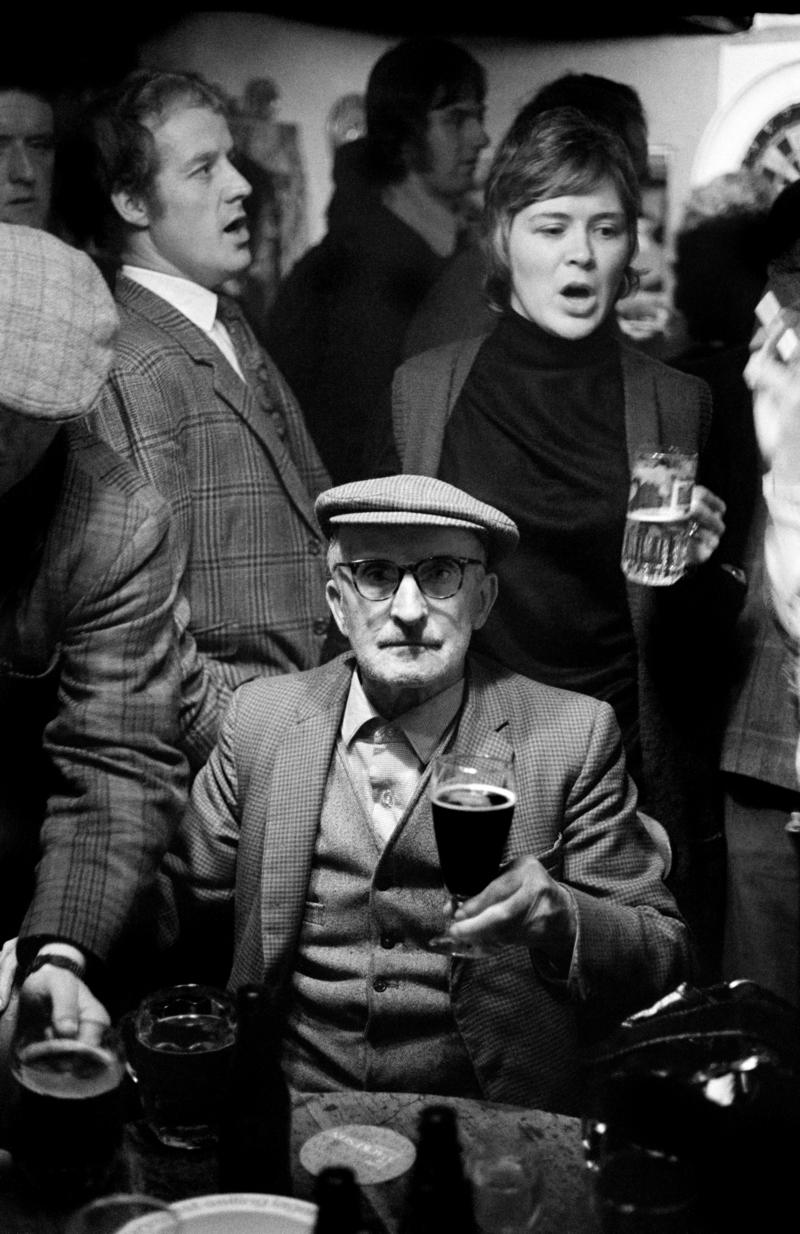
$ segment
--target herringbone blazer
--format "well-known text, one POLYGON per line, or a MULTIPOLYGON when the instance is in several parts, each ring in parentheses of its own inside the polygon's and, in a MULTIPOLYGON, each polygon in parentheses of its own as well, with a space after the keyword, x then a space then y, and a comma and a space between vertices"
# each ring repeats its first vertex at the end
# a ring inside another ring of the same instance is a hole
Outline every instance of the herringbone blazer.
POLYGON ((308 668, 318 663, 329 621, 324 598, 326 549, 313 513, 314 498, 330 484, 290 390, 241 318, 244 352, 239 358, 248 381, 244 383, 205 334, 164 299, 121 275, 115 291, 121 322, 115 360, 94 420, 97 432, 133 463, 171 504, 175 525, 176 566, 179 582, 178 620, 191 637, 184 642, 183 736, 195 764, 201 764, 211 748, 232 687, 253 676, 308 668))
POLYGON ((35 893, 20 934, 20 960, 24 964, 43 936, 65 937, 104 961, 149 888, 186 800, 186 763, 178 751, 180 667, 173 615, 175 584, 169 546, 170 508, 133 468, 80 426, 65 430, 72 438, 37 569, 10 610, 0 605, 0 853, 0 919, 20 887, 28 887, 37 860, 35 893), (10 835, 16 820, 18 844, 10 835))
MULTIPOLYGON (((543 686, 477 659, 470 660, 467 691, 452 748, 476 753, 515 754, 518 800, 505 857, 536 854, 555 877, 571 886, 578 912, 577 965, 569 984, 547 980, 524 948, 509 948, 493 959, 453 960, 450 981, 454 1016, 485 1097, 565 1110, 578 1108, 580 1030, 599 1012, 613 1020, 654 1000, 686 976, 690 953, 687 930, 661 877, 663 866, 637 814, 635 791, 625 771, 620 736, 610 707, 587 697, 543 686)), ((230 985, 265 978, 287 987, 300 932, 327 776, 354 664, 346 655, 317 670, 281 679, 253 681, 236 691, 214 753, 196 781, 189 810, 180 830, 174 877, 188 879, 190 909, 235 898, 235 945, 230 985)), ((415 808, 431 828, 430 805, 424 792, 415 808)))

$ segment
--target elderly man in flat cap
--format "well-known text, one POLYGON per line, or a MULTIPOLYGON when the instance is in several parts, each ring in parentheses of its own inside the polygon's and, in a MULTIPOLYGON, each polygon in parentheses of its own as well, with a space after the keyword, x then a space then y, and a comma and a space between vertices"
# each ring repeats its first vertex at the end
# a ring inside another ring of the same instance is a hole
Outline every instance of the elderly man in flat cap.
POLYGON ((438 479, 403 475, 334 487, 317 498, 318 521, 329 539, 327 602, 352 651, 316 670, 245 684, 236 691, 211 758, 195 782, 190 808, 178 834, 184 868, 173 872, 187 910, 236 900, 232 985, 265 978, 284 994, 283 1059, 289 1080, 300 1089, 368 1088, 476 1096, 573 1111, 578 1107, 578 1060, 583 1018, 621 1016, 652 1001, 686 976, 689 951, 686 928, 663 881, 664 861, 637 809, 613 712, 605 703, 541 685, 468 655, 471 633, 486 621, 498 588, 493 566, 517 544, 517 527, 502 514, 438 479), (503 752, 514 756, 518 797, 501 874, 465 906, 451 933, 497 954, 454 959, 425 945, 441 928, 443 891, 426 788, 433 756, 448 749, 464 755, 503 752))
MULTIPOLYGON (((180 677, 173 618, 174 585, 168 543, 168 505, 132 469, 79 423, 92 409, 111 363, 118 318, 106 284, 89 258, 39 229, 0 223, 0 797, 0 937, 6 940, 0 963, 0 1013, 7 1007, 17 962, 24 995, 50 1001, 53 1030, 66 1036, 93 1032, 92 1022, 108 1020, 105 1009, 89 989, 103 992, 102 970, 147 892, 185 798, 186 762, 177 750, 180 677)), ((7 1034, 10 1017, 4 1017, 0 1035, 7 1034)))

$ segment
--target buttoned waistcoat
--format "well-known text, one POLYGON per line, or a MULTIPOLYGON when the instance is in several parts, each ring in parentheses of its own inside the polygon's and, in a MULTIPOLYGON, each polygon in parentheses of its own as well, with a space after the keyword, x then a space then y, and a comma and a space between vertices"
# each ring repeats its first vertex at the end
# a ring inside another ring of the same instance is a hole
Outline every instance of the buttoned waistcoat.
POLYGON ((313 512, 314 499, 330 484, 289 388, 242 320, 245 354, 239 356, 248 382, 243 383, 207 335, 164 299, 121 275, 115 288, 121 323, 114 364, 94 418, 96 431, 133 463, 171 504, 175 525, 176 570, 179 577, 178 619, 184 632, 184 736, 194 763, 201 764, 211 747, 232 687, 253 676, 308 668, 318 663, 327 629, 325 547, 313 512))
MULTIPOLYGON (((452 962, 450 988, 454 1017, 486 1097, 560 1109, 577 1109, 580 1019, 602 1012, 613 1019, 654 999, 686 975, 689 953, 686 926, 661 878, 662 864, 635 810, 635 791, 625 772, 620 735, 610 707, 584 696, 545 687, 475 658, 470 660, 467 690, 453 749, 515 757, 518 798, 505 858, 528 853, 542 857, 552 874, 570 885, 579 911, 576 978, 568 984, 546 980, 523 947, 506 948, 498 958, 452 962)), ((235 898, 235 949, 230 985, 265 978, 286 988, 302 923, 327 775, 354 664, 346 655, 313 672, 249 682, 236 691, 214 753, 198 777, 182 827, 173 871, 182 895, 189 891, 188 911, 235 898)), ((423 795, 415 807, 426 827, 432 827, 429 801, 423 795)))

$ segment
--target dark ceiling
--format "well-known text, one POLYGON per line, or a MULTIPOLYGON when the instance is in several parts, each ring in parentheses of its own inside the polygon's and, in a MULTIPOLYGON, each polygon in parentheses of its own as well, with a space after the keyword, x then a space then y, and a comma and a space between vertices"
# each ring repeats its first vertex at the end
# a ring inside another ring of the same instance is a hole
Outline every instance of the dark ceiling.
POLYGON ((56 88, 110 82, 136 64, 138 46, 191 14, 207 11, 254 12, 335 28, 367 32, 391 38, 420 34, 524 40, 532 42, 594 40, 665 35, 728 35, 750 29, 754 15, 681 16, 649 12, 644 4, 625 14, 603 11, 600 6, 588 13, 546 14, 537 6, 482 3, 403 0, 391 6, 378 0, 371 4, 342 0, 338 4, 309 0, 268 1, 260 5, 225 4, 183 5, 171 3, 117 6, 100 16, 98 9, 78 5, 49 9, 45 15, 37 6, 31 6, 29 18, 18 10, 14 22, 16 37, 4 39, 0 54, 0 80, 27 72, 56 88))
POLYGON ((543 6, 523 5, 506 2, 498 7, 486 1, 452 0, 399 0, 394 4, 348 0, 332 3, 319 0, 270 0, 262 5, 212 4, 201 6, 162 5, 153 11, 149 25, 162 25, 180 15, 204 10, 257 12, 339 29, 348 29, 398 37, 419 33, 500 37, 530 38, 535 41, 558 41, 704 33, 729 34, 750 29, 754 15, 688 16, 648 12, 646 5, 639 5, 625 13, 604 11, 600 6, 590 12, 577 12, 571 8, 560 15, 542 12, 543 6))

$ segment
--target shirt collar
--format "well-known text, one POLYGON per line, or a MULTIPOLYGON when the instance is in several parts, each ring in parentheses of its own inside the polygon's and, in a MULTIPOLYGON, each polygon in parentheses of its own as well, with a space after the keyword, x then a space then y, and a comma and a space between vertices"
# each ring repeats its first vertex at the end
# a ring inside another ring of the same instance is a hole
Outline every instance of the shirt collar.
POLYGON ((160 296, 185 316, 206 334, 210 334, 216 318, 218 297, 214 292, 188 279, 174 276, 147 268, 124 264, 121 272, 140 285, 160 296))
MULTIPOLYGON (((446 730, 458 712, 463 698, 465 682, 461 679, 418 706, 391 721, 392 726, 400 728, 420 761, 424 764, 428 763, 446 730)), ((341 735, 347 746, 351 745, 365 722, 374 719, 383 719, 365 695, 358 672, 354 670, 341 723, 341 735)))

